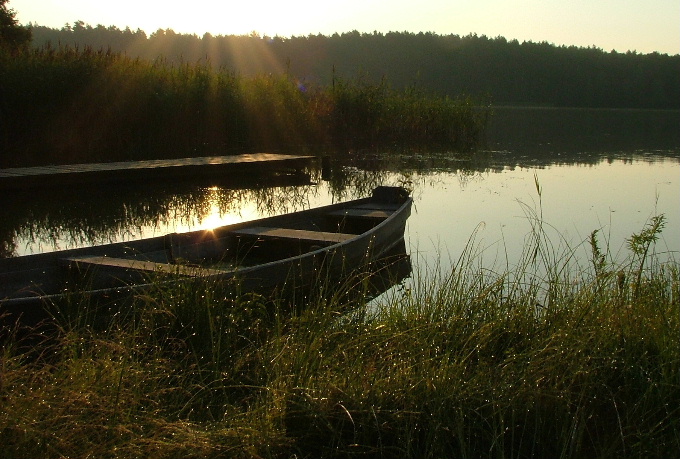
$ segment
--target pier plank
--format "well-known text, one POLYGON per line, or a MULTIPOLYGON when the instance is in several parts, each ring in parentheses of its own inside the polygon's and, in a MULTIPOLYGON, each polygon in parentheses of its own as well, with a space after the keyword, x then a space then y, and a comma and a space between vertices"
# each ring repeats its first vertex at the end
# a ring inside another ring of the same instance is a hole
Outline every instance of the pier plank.
POLYGON ((175 159, 101 163, 60 165, 0 169, 0 189, 17 189, 79 183, 103 181, 126 181, 171 178, 217 174, 221 176, 238 175, 245 173, 260 173, 304 169, 316 158, 312 156, 274 154, 273 152, 238 155, 185 158, 175 159))

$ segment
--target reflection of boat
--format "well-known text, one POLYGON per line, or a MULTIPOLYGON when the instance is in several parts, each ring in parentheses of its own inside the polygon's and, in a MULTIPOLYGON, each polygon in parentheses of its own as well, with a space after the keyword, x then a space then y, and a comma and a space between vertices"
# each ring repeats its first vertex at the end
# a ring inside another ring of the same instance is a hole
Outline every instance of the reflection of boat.
POLYGON ((378 258, 361 265, 349 274, 343 277, 341 281, 331 286, 330 291, 340 305, 346 304, 350 305, 370 301, 378 297, 410 276, 412 271, 411 259, 406 250, 405 240, 402 238, 396 245, 378 258))
POLYGON ((377 187, 371 197, 343 203, 201 231, 178 233, 141 240, 4 259, 0 259, 0 312, 21 313, 27 317, 42 314, 42 305, 83 296, 106 302, 165 283, 185 282, 197 278, 222 284, 235 283, 241 291, 271 292, 291 287, 309 287, 316 283, 339 279, 352 271, 385 255, 403 240, 406 221, 410 214, 412 200, 404 189, 396 187, 377 187))

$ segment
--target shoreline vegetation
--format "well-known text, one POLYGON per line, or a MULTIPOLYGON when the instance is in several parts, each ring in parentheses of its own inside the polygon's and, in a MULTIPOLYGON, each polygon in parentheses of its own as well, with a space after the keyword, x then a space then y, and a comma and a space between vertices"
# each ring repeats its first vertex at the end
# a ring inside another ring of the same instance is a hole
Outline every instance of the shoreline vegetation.
MULTIPOLYGON (((415 273, 413 279, 377 304, 341 303, 342 295, 320 295, 292 313, 282 314, 283 304, 253 295, 223 296, 211 287, 165 290, 135 299, 128 312, 111 318, 104 330, 91 325, 95 319, 80 313, 61 321, 58 335, 46 337, 38 333, 7 338, 0 357, 0 441, 5 459, 64 457, 232 457, 255 458, 308 457, 517 457, 607 458, 618 457, 672 457, 680 448, 680 273, 676 262, 660 263, 653 249, 665 223, 661 215, 628 239, 629 259, 615 263, 595 231, 586 242, 593 257, 589 266, 573 267, 569 251, 555 253, 536 215, 522 260, 497 272, 482 267, 473 239, 453 267, 415 273)), ((343 290, 360 291, 363 279, 354 279, 343 290)))
POLYGON ((246 77, 224 69, 215 69, 208 63, 173 63, 163 59, 152 61, 132 58, 111 51, 48 46, 40 49, 0 50, 0 104, 3 152, 0 167, 7 167, 202 156, 266 151, 273 152, 341 152, 384 149, 423 149, 462 152, 471 152, 481 143, 489 109, 477 107, 469 97, 452 98, 430 95, 413 87, 395 91, 385 79, 375 84, 360 78, 350 81, 336 78, 329 87, 304 83, 289 75, 264 74, 246 77))

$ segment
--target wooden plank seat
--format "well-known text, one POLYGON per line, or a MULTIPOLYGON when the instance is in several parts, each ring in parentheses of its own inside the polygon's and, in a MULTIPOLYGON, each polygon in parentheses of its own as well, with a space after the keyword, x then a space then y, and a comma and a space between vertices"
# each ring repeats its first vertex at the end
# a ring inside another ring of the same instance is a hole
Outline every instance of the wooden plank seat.
POLYGON ((154 262, 135 259, 129 259, 99 256, 87 256, 89 257, 66 258, 62 261, 70 266, 76 266, 80 268, 99 267, 108 270, 128 270, 141 272, 158 273, 188 277, 203 277, 220 274, 227 271, 186 265, 154 262))
POLYGON ((356 234, 316 231, 294 229, 282 228, 260 227, 250 227, 232 231, 232 233, 238 236, 254 236, 260 238, 274 238, 289 239, 313 243, 317 243, 322 242, 336 244, 358 236, 356 234))
POLYGON ((364 218, 385 219, 389 217, 393 213, 382 210, 375 209, 351 208, 330 212, 329 215, 335 216, 346 217, 364 218))
POLYGON ((359 204, 351 208, 364 209, 383 210, 393 212, 400 208, 401 206, 400 204, 386 203, 368 202, 370 203, 359 204))

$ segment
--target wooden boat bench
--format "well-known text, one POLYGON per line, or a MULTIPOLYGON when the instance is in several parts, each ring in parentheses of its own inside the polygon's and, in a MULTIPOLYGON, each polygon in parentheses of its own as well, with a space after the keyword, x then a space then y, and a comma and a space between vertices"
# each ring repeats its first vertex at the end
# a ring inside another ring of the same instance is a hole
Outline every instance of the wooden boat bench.
POLYGON ((395 204, 370 202, 343 208, 326 213, 326 217, 330 225, 335 225, 339 231, 361 234, 381 223, 391 217, 400 206, 395 204))
POLYGON ((332 216, 345 217, 364 218, 383 219, 383 220, 389 217, 392 214, 383 210, 370 209, 350 208, 331 212, 328 214, 332 216))
POLYGON ((398 205, 377 203, 368 203, 359 206, 342 209, 330 212, 328 215, 339 217, 346 217, 384 220, 391 216, 399 207, 398 205))
POLYGON ((253 236, 259 238, 275 238, 295 240, 312 243, 326 243, 331 244, 340 243, 358 236, 354 234, 304 230, 283 228, 261 227, 250 227, 232 231, 232 234, 239 236, 253 236))
POLYGON ((68 258, 62 259, 62 262, 69 266, 74 266, 80 269, 92 267, 97 267, 109 270, 118 270, 157 273, 187 277, 205 277, 220 274, 226 272, 221 270, 198 267, 187 265, 154 262, 135 259, 129 259, 99 256, 86 256, 88 257, 68 258))

